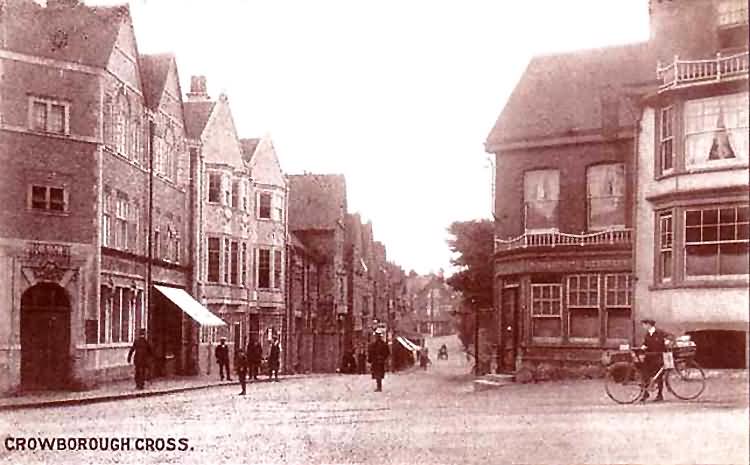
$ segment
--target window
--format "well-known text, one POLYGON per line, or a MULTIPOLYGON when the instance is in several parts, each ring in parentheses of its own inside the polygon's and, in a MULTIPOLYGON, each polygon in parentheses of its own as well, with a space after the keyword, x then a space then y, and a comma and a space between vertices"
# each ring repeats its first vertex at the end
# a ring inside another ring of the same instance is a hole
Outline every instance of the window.
POLYGON ((257 274, 257 288, 270 288, 271 283, 270 282, 271 277, 270 274, 270 250, 266 249, 258 249, 258 258, 256 261, 258 269, 257 274))
POLYGON ((229 239, 224 239, 223 259, 224 263, 223 262, 224 267, 223 269, 224 273, 223 280, 224 283, 230 283, 230 274, 231 260, 230 247, 231 247, 229 239))
POLYGON ((101 304, 99 314, 99 320, 98 343, 128 343, 133 341, 138 329, 147 327, 147 311, 144 306, 143 291, 132 287, 117 287, 101 286, 101 304))
POLYGON ((117 196, 115 214, 115 236, 114 247, 121 249, 127 249, 128 245, 128 199, 121 194, 117 196))
POLYGON ((30 185, 29 205, 31 209, 51 212, 63 212, 67 211, 67 200, 65 188, 37 185, 30 185))
POLYGON ((108 326, 108 316, 111 312, 112 300, 112 289, 106 286, 100 286, 100 298, 99 321, 98 342, 103 343, 107 342, 108 326))
POLYGON ((588 219, 589 230, 597 230, 625 226, 625 165, 620 163, 591 166, 587 170, 588 219))
POLYGON ((524 218, 526 230, 557 230, 558 224, 559 182, 559 170, 536 170, 524 172, 524 218))
POLYGON ((536 339, 543 340, 553 339, 558 340, 562 337, 562 313, 561 284, 531 284, 531 291, 532 336, 536 339))
POLYGON ((671 280, 673 271, 673 220, 672 211, 660 213, 658 217, 658 245, 659 249, 658 266, 658 274, 659 278, 662 282, 671 280))
POLYGON ((112 233, 113 235, 112 226, 112 193, 108 191, 105 191, 104 196, 102 210, 102 229, 101 234, 102 242, 102 246, 108 247, 112 245, 112 233))
POLYGON ((685 273, 687 278, 701 277, 706 278, 719 276, 748 275, 748 245, 750 241, 749 226, 749 207, 744 205, 685 210, 685 273))
POLYGON ((230 283, 234 285, 238 284, 239 276, 239 244, 235 241, 231 241, 231 262, 230 283))
POLYGON ((219 282, 220 276, 221 243, 219 238, 208 238, 208 255, 207 276, 206 278, 208 282, 219 282))
POLYGON ((262 219, 271 219, 272 198, 272 194, 264 192, 259 194, 259 198, 258 217, 262 219))
POLYGON ((241 280, 240 284, 243 286, 247 286, 247 244, 242 242, 241 259, 241 280))
POLYGON ((136 252, 140 252, 141 250, 139 247, 140 228, 140 224, 141 210, 138 204, 129 205, 129 209, 131 213, 131 222, 129 228, 130 249, 136 252))
POLYGON ((50 99, 37 97, 30 98, 30 126, 33 130, 56 134, 68 134, 69 130, 69 104, 50 99))
POLYGON ((674 166, 674 108, 670 106, 661 110, 660 132, 659 165, 659 170, 661 174, 670 172, 674 166))
POLYGON ((273 220, 281 222, 283 221, 283 196, 276 195, 272 197, 274 205, 273 206, 272 216, 273 220))
POLYGON ((600 322, 599 313, 599 276, 595 274, 586 274, 569 276, 567 280, 568 294, 568 303, 569 335, 572 340, 577 339, 598 339, 600 322))
POLYGON ((239 208, 240 202, 240 188, 239 181, 233 181, 232 183, 231 202, 231 207, 234 208, 239 208))
POLYGON ((274 289, 282 289, 282 282, 283 260, 282 251, 278 250, 274 250, 274 289))
POLYGON ((722 0, 718 5, 718 26, 730 26, 748 22, 748 8, 746 0, 722 0))
POLYGON ((687 168, 695 168, 715 166, 724 164, 747 163, 748 157, 748 140, 750 136, 748 132, 748 92, 689 101, 685 103, 684 111, 685 131, 685 164, 687 168))
POLYGON ((249 187, 247 183, 243 183, 243 188, 242 207, 243 211, 248 212, 250 211, 249 200, 249 187))
POLYGON ((218 173, 209 173, 208 199, 208 202, 215 203, 220 203, 221 201, 220 195, 221 191, 221 175, 218 173))
POLYGON ((120 155, 128 156, 129 142, 130 134, 131 110, 129 101, 122 91, 117 96, 115 110, 114 139, 115 137, 115 149, 120 155))
POLYGON ((608 274, 604 276, 605 290, 605 300, 606 336, 608 340, 623 341, 629 340, 632 332, 631 316, 632 294, 632 277, 628 274, 623 273, 619 274, 608 274))

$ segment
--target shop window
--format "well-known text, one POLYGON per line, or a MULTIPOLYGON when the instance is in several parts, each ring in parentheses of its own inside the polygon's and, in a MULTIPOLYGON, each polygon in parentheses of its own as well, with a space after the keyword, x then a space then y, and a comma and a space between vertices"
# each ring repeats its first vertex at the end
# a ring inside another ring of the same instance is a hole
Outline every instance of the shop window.
POLYGON ((748 213, 749 207, 745 206, 738 206, 716 207, 700 209, 689 209, 685 211, 685 273, 687 278, 707 278, 721 276, 748 275, 749 217, 748 213))
POLYGON ((588 221, 589 230, 599 230, 613 228, 621 228, 625 226, 625 165, 621 163, 590 166, 587 170, 588 221))
POLYGON ((550 341, 559 342, 562 336, 562 309, 561 284, 531 284, 531 295, 532 337, 541 342, 550 341))
POLYGON ((567 277, 567 289, 568 293, 567 298, 568 306, 569 336, 571 340, 598 340, 600 323, 599 310, 599 276, 594 274, 586 274, 582 275, 575 275, 567 277))
POLYGON ((558 230, 559 198, 559 170, 535 170, 524 172, 524 213, 525 229, 530 231, 539 230, 558 230))
POLYGON ((604 276, 604 283, 606 321, 607 340, 624 341, 629 340, 632 333, 631 309, 632 301, 632 279, 629 274, 622 273, 618 274, 608 274, 604 276))

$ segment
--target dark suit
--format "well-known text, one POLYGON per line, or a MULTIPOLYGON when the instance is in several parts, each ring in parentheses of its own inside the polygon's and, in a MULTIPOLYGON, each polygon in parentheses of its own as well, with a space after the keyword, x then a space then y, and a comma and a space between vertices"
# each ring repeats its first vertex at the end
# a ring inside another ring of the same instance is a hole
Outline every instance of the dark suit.
POLYGON ((268 360, 269 370, 269 380, 273 375, 276 381, 278 379, 278 373, 280 365, 280 346, 278 341, 273 343, 270 349, 268 360))
POLYGON ((152 350, 150 345, 144 336, 139 336, 132 345, 128 354, 128 363, 130 363, 132 358, 135 366, 135 376, 136 388, 141 389, 144 387, 147 368, 150 357, 152 357, 152 350))
POLYGON ((238 352, 235 356, 234 363, 236 372, 238 376, 242 391, 241 390, 241 394, 245 394, 246 390, 246 382, 247 376, 248 360, 246 355, 242 352, 238 352))
MULTIPOLYGON (((643 345, 645 348, 645 354, 643 366, 643 371, 644 377, 651 378, 658 372, 663 365, 663 354, 666 350, 666 345, 665 340, 671 337, 669 334, 663 331, 656 329, 653 335, 647 332, 644 338, 643 345)), ((658 378, 658 390, 660 396, 663 390, 663 375, 658 378)))
POLYGON ((248 343, 247 354, 250 378, 257 380, 258 371, 262 361, 262 348, 259 342, 256 341, 248 343))
POLYGON ((388 346, 382 339, 378 338, 368 346, 368 356, 371 366, 372 378, 376 380, 376 391, 382 391, 382 380, 385 376, 386 362, 390 354, 388 346))
POLYGON ((220 375, 220 379, 223 380, 226 372, 226 378, 231 381, 231 377, 229 363, 229 355, 228 346, 224 345, 218 345, 215 350, 215 355, 216 361, 219 366, 220 375))

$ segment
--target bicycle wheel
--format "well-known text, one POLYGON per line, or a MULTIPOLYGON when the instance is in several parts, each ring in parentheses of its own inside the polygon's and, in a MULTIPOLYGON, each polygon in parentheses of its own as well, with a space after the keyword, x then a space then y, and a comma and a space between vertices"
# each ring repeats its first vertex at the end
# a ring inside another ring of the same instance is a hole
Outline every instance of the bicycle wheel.
POLYGON ((676 360, 674 369, 669 371, 666 376, 666 385, 670 392, 680 399, 685 400, 691 400, 696 398, 702 394, 705 389, 706 383, 705 374, 700 366, 692 359, 686 360, 676 360))
POLYGON ((632 363, 625 362, 620 362, 614 364, 608 368, 605 383, 605 389, 609 397, 617 403, 625 404, 629 404, 634 402, 641 398, 643 390, 640 370, 632 363))

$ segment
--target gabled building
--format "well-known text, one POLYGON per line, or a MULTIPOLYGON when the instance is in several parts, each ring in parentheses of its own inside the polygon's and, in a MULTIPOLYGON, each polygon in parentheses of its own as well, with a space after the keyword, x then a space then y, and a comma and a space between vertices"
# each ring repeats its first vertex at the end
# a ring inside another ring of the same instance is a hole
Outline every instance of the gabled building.
POLYGON ((461 296, 448 285, 441 276, 428 275, 426 284, 416 292, 414 302, 416 323, 418 332, 431 337, 448 335, 454 332, 453 317, 461 305, 461 296))
POLYGON ((635 300, 639 317, 652 317, 674 333, 690 333, 698 346, 698 360, 704 367, 727 368, 748 367, 748 246, 750 238, 748 143, 748 6, 746 1, 689 1, 651 2, 652 43, 658 54, 658 62, 649 67, 653 82, 643 88, 644 97, 638 112, 636 216, 637 220, 635 300))
POLYGON ((198 208, 200 221, 196 252, 200 259, 196 272, 198 285, 197 294, 204 305, 229 325, 221 328, 204 328, 200 334, 201 352, 200 359, 208 361, 206 369, 210 370, 213 363, 213 346, 218 343, 220 337, 226 337, 229 345, 235 348, 246 346, 246 340, 253 327, 253 290, 251 260, 256 231, 253 209, 254 203, 250 172, 243 159, 243 152, 233 119, 228 97, 222 93, 215 101, 209 97, 206 77, 193 75, 184 108, 190 150, 198 161, 195 170, 200 183, 197 187, 198 208))
POLYGON ((336 370, 343 354, 344 334, 344 324, 347 313, 347 276, 345 264, 345 239, 347 204, 345 178, 341 175, 302 174, 288 176, 289 194, 289 231, 295 234, 308 250, 321 260, 318 267, 319 298, 317 308, 313 309, 311 324, 313 330, 312 341, 308 344, 314 354, 312 370, 318 372, 332 372, 336 370))

